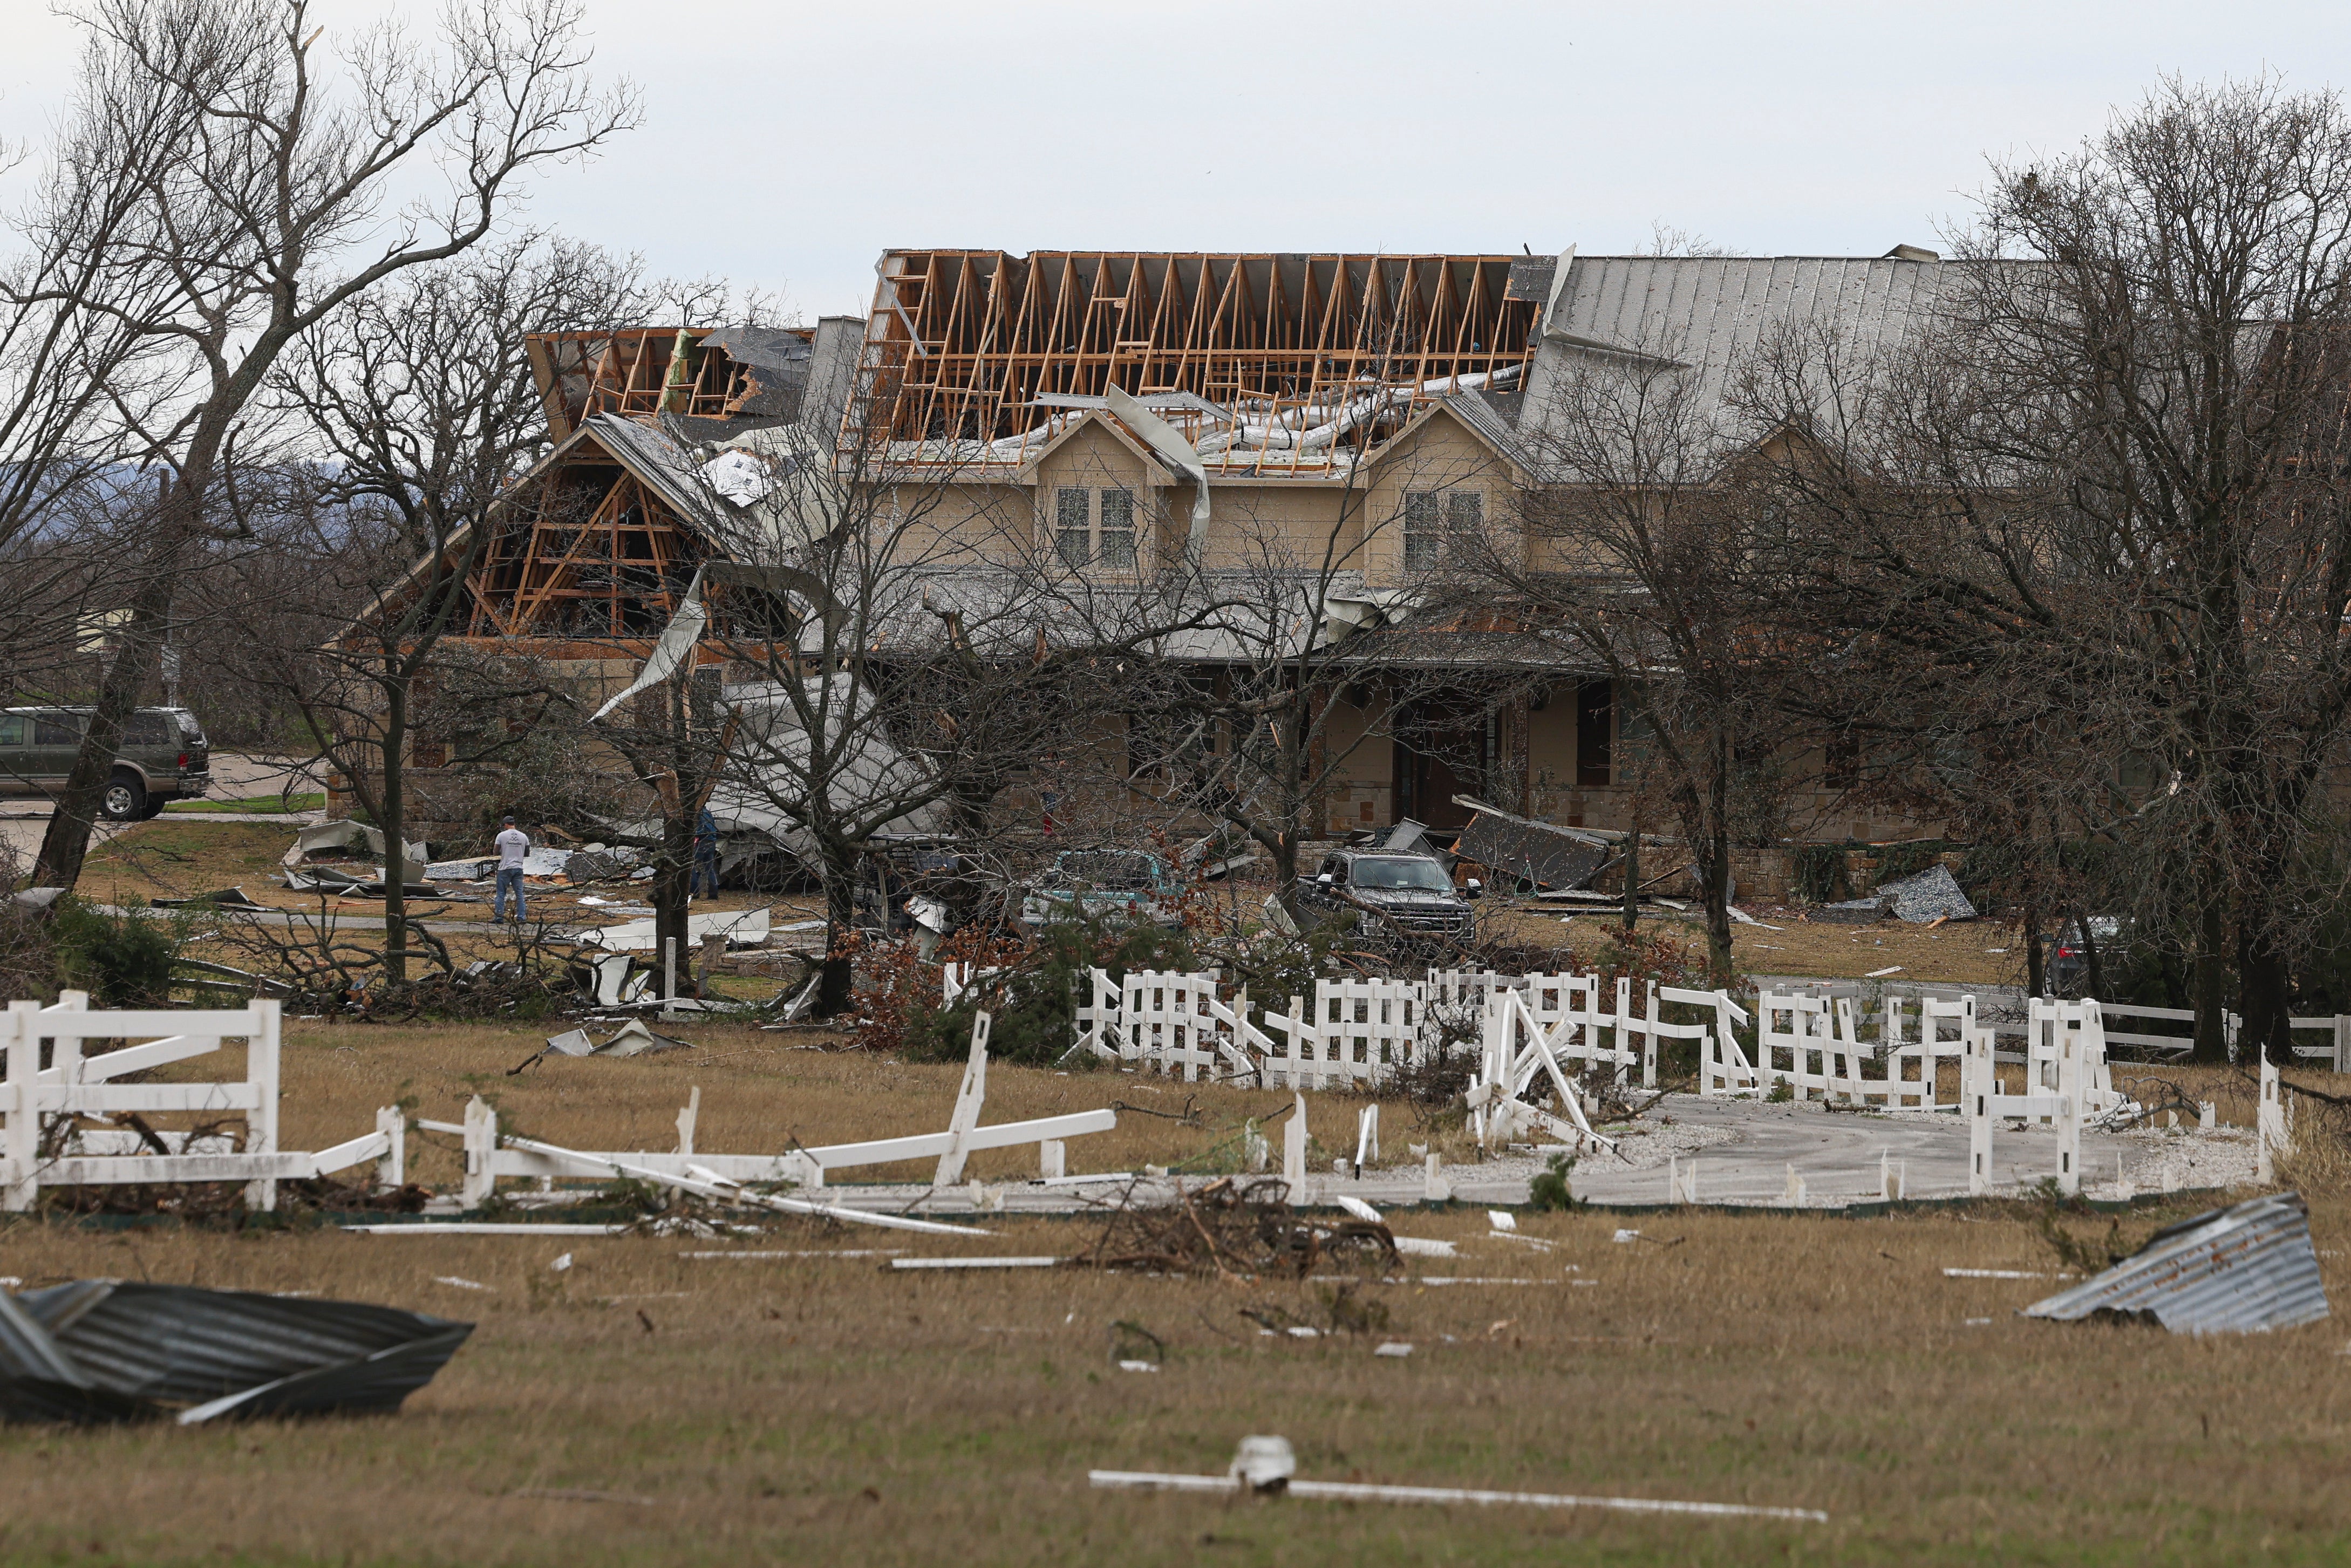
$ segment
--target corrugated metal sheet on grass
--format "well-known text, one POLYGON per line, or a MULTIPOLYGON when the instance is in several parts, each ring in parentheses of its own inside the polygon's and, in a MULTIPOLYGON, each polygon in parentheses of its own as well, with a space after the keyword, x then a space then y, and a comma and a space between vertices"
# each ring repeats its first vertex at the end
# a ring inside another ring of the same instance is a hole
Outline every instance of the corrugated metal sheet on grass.
POLYGON ((2074 1322, 2098 1312, 2151 1312, 2168 1331, 2189 1333, 2267 1332, 2324 1320, 2330 1312, 2308 1227, 2307 1207, 2298 1193, 2270 1195, 2181 1222, 2158 1232, 2138 1253, 2085 1282, 2024 1309, 2024 1315, 2074 1322))

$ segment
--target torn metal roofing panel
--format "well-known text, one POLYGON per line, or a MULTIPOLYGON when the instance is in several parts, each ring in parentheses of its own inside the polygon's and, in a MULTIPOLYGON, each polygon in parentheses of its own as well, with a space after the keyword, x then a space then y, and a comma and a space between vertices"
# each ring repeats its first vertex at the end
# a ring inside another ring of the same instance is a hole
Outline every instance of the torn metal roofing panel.
POLYGON ((641 481, 655 490, 683 523, 707 525, 715 512, 711 492, 699 481, 697 460, 656 426, 621 415, 600 413, 590 415, 583 427, 641 481))
POLYGON ((2330 1313, 2308 1226, 2307 1205, 2297 1192, 2270 1195, 2197 1217, 2158 1231, 2137 1254, 2085 1282, 2023 1309, 2023 1315, 2074 1322, 2099 1312, 2150 1313, 2169 1332, 2188 1333, 2268 1332, 2321 1321, 2330 1313))
POLYGON ((367 1303, 310 1300, 247 1292, 91 1280, 0 1298, 0 1413, 13 1420, 119 1421, 176 1415, 183 1425, 223 1416, 391 1411, 438 1373, 471 1333, 474 1325, 367 1303))

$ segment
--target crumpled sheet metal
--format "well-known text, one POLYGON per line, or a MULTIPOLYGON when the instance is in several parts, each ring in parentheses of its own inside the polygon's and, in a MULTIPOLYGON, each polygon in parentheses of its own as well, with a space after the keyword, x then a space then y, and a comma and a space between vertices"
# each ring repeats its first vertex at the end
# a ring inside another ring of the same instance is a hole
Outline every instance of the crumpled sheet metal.
POLYGON ((2297 1192, 2270 1195, 2199 1216, 2160 1230, 2137 1254, 2092 1279, 2022 1310, 2023 1315, 2074 1322, 2103 1311, 2125 1313, 2150 1312, 2169 1332, 2186 1333, 2269 1332, 2317 1322, 2331 1315, 2308 1226, 2306 1204, 2297 1192))
POLYGON ((88 1280, 11 1296, 0 1291, 0 1416, 9 1420, 91 1424, 174 1417, 184 1426, 222 1416, 389 1412, 437 1375, 475 1325, 368 1303, 280 1297, 259 1293, 88 1280))

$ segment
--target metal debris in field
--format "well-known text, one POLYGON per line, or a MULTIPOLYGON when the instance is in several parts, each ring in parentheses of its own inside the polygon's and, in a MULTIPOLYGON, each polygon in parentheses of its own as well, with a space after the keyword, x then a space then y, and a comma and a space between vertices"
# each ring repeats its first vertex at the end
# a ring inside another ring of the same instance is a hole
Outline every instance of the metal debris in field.
POLYGON ((2196 1217, 2158 1231, 2137 1253, 2079 1285, 2022 1310, 2024 1315, 2069 1322, 2097 1316, 2151 1317, 2170 1332, 2183 1333, 2269 1332, 2323 1320, 2330 1314, 2308 1226, 2307 1206, 2297 1192, 2270 1195, 2196 1217))
POLYGON ((576 1029, 548 1038, 545 1048, 509 1071, 507 1076, 515 1076, 550 1054, 569 1057, 604 1056, 622 1058, 649 1053, 693 1048, 693 1042, 654 1033, 640 1019, 629 1019, 612 1037, 601 1044, 593 1043, 585 1030, 576 1029))
POLYGON ((173 1417, 183 1426, 221 1417, 392 1411, 438 1373, 471 1333, 475 1325, 378 1305, 99 1280, 87 1280, 14 1295, 0 1292, 0 1415, 11 1421, 96 1424, 173 1417))

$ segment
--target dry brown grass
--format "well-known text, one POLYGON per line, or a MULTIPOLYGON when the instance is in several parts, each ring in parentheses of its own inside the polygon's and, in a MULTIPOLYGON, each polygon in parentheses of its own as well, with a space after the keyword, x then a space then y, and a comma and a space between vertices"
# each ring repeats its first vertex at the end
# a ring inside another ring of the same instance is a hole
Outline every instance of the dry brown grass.
MULTIPOLYGON (((1523 1216, 1552 1252, 1483 1239, 1480 1215, 1412 1216, 1400 1229, 1464 1239, 1463 1259, 1425 1271, 1541 1280, 1536 1286, 1364 1286, 1390 1321, 1385 1335, 1263 1338, 1242 1306, 1328 1322, 1327 1287, 1047 1272, 890 1275, 867 1260, 693 1260, 712 1244, 672 1240, 112 1234, 21 1226, 5 1232, 6 1267, 32 1281, 102 1274, 378 1300, 478 1321, 480 1330, 442 1376, 393 1418, 88 1433, 16 1429, 0 1436, 7 1561, 614 1563, 1530 1562, 2337 1562, 2351 1541, 2351 1497, 2331 1483, 2346 1453, 2342 1335, 2328 1328, 2199 1343, 2141 1329, 2043 1323, 2011 1315, 2048 1284, 1943 1278, 1942 1267, 2053 1268, 2022 1208, 1875 1218, 1689 1213, 1637 1221, 1661 1245, 1611 1243, 1612 1216, 1523 1216), (1133 1496, 1089 1491, 1088 1467, 1217 1471, 1244 1432, 1287 1434, 1307 1476, 1797 1504, 1828 1510, 1827 1526, 1133 1496), (1169 1347, 1161 1373, 1120 1373, 1107 1337, 1120 1320, 1144 1324, 1169 1347), (528 1500, 525 1489, 592 1489, 644 1501, 528 1500), (1409 1360, 1374 1358, 1379 1337, 1411 1341, 1409 1360), (487 1293, 434 1283, 440 1274, 487 1283, 487 1293)), ((1025 1221, 967 1249, 1067 1253, 1092 1235, 1092 1221, 1025 1221)), ((2322 1249, 2340 1253, 2351 1208, 2322 1202, 2314 1219, 2322 1249)), ((872 1247, 795 1225, 765 1247, 872 1247)), ((960 1245, 911 1237, 881 1242, 933 1251, 960 1245)), ((2147 1212, 2123 1227, 2132 1241, 2163 1218, 2147 1212)))
MULTIPOLYGON (((695 1050, 626 1059, 548 1059, 517 1076, 507 1075, 568 1020, 536 1026, 383 1026, 299 1020, 287 1023, 281 1063, 281 1145, 319 1148, 371 1130, 376 1107, 407 1102, 423 1118, 456 1122, 473 1093, 490 1097, 509 1129, 576 1148, 660 1151, 675 1147, 675 1119, 694 1086, 702 1089, 695 1145, 706 1152, 778 1153, 789 1147, 943 1131, 961 1079, 961 1065, 924 1063, 810 1048, 808 1033, 768 1033, 742 1024, 656 1024, 657 1030, 695 1041, 695 1050)), ((1138 1169, 1144 1164, 1234 1169, 1244 1122, 1269 1118, 1292 1103, 1289 1093, 1177 1082, 1105 1070, 1062 1072, 991 1063, 985 1121, 991 1124, 1090 1110, 1122 1101, 1143 1109, 1123 1114, 1116 1131, 1070 1141, 1071 1172, 1138 1169)), ((1353 1155, 1357 1115, 1367 1098, 1309 1093, 1309 1129, 1314 1150, 1353 1155)), ((413 1179, 454 1186, 459 1174, 453 1139, 423 1134, 411 1139, 413 1179)), ((1034 1176, 1036 1150, 1030 1145, 974 1155, 968 1174, 990 1181, 1034 1176)), ((1383 1147, 1391 1163, 1406 1161, 1405 1143, 1428 1139, 1405 1103, 1382 1101, 1383 1147)), ((219 1053, 168 1068, 163 1075, 211 1080, 242 1072, 243 1046, 230 1043, 219 1053)), ((862 1169, 853 1179, 927 1180, 935 1161, 862 1169)), ((1467 1154, 1467 1141, 1440 1133, 1440 1151, 1467 1154)), ((1268 1132, 1279 1157, 1279 1124, 1268 1132)), ((615 1026, 587 1026, 599 1037, 615 1026)))
MULTIPOLYGON (((1899 966, 1902 972, 1889 979, 1983 984, 2022 984, 2024 953, 2017 926, 1986 919, 1929 931, 1892 919, 1860 927, 1800 921, 1792 915, 1766 917, 1776 930, 1741 925, 1734 928, 1733 954, 1740 973, 1800 975, 1833 978, 1858 978, 1880 968, 1899 966)), ((1489 934, 1546 946, 1561 943, 1584 959, 1596 955, 1622 931, 1620 920, 1611 912, 1581 912, 1563 926, 1555 907, 1521 904, 1510 909, 1492 904, 1481 920, 1489 934)), ((1707 947, 1703 929, 1695 918, 1650 910, 1639 923, 1643 935, 1669 934, 1702 966, 1707 947)))

